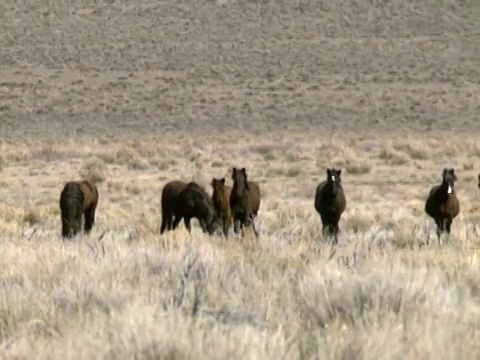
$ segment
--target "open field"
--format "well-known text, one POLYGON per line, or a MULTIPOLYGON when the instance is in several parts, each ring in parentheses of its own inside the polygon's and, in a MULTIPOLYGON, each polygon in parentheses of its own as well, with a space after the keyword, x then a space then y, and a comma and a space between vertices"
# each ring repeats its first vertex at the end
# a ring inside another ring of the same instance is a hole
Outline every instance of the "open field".
POLYGON ((480 198, 476 183, 480 167, 480 5, 474 1, 432 0, 410 1, 234 1, 125 1, 10 0, 0 5, 0 287, 0 353, 2 358, 73 359, 479 359, 480 355, 480 198), (263 198, 258 218, 259 240, 203 236, 195 220, 191 236, 183 229, 160 236, 160 195, 163 185, 170 179, 196 180, 208 189, 211 177, 230 177, 231 166, 246 166, 249 178, 260 183, 263 198), (60 238, 59 196, 64 182, 83 177, 98 180, 100 201, 93 233, 64 243, 60 238), (314 191, 329 166, 340 167, 347 200, 339 246, 334 250, 320 238, 321 221, 313 206, 314 191), (443 167, 455 167, 459 180, 455 185, 462 213, 453 221, 451 242, 438 246, 433 222, 422 210, 430 187, 440 182, 443 167))
POLYGON ((480 6, 477 1, 450 0, 392 1, 387 2, 358 0, 326 1, 238 1, 232 0, 198 1, 145 1, 109 0, 86 3, 63 0, 17 0, 1 5, 0 60, 0 134, 11 136, 95 136, 99 134, 180 134, 186 131, 209 133, 216 131, 259 133, 314 130, 340 133, 359 130, 380 131, 438 130, 471 131, 479 119, 480 48, 479 23, 480 6))
POLYGON ((167 358, 290 358, 410 358, 473 359, 479 356, 480 328, 480 221, 479 196, 476 189, 476 163, 480 150, 476 137, 453 137, 448 146, 442 145, 443 137, 399 139, 392 137, 346 136, 342 139, 288 135, 259 138, 195 137, 187 136, 177 145, 163 146, 165 137, 126 141, 84 140, 52 142, 33 140, 2 144, 5 165, 0 186, 2 248, 0 270, 2 274, 2 350, 5 355, 25 355, 35 352, 42 358, 133 358, 150 358, 161 355, 167 358), (263 198, 257 225, 261 235, 257 244, 250 235, 245 241, 204 236, 195 221, 191 237, 181 223, 179 231, 158 236, 160 217, 159 201, 162 185, 171 178, 194 179, 208 188, 210 177, 229 177, 229 169, 241 163, 248 168, 250 178, 261 183, 263 198), (60 240, 59 195, 64 180, 81 176, 99 179, 100 200, 94 231, 67 244, 60 240), (324 169, 332 163, 344 169, 343 182, 349 204, 340 225, 343 231, 336 253, 320 239, 320 220, 313 207, 314 186, 325 177, 324 169), (433 223, 422 211, 429 188, 439 182, 442 168, 447 162, 458 169, 457 193, 463 210, 454 222, 451 242, 438 247, 433 223), (429 237, 431 245, 419 247, 429 237))

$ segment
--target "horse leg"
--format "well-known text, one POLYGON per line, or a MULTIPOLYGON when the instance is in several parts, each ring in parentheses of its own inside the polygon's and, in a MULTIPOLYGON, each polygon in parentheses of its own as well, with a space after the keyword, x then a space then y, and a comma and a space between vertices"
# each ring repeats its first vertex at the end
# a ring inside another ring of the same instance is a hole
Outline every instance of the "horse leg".
POLYGON ((234 215, 233 222, 234 230, 233 228, 234 232, 234 233, 238 234, 240 229, 240 223, 239 225, 240 220, 239 220, 237 215, 234 215))
POLYGON ((185 226, 189 233, 191 233, 191 218, 186 216, 184 218, 184 222, 185 226))
POLYGON ((223 233, 226 239, 228 239, 228 234, 229 226, 228 219, 224 217, 222 220, 223 220, 223 233))
POLYGON ((447 221, 446 219, 442 219, 441 222, 441 231, 443 235, 444 233, 443 240, 441 242, 443 245, 446 241, 445 237, 446 229, 446 225, 447 221))
POLYGON ((175 216, 173 223, 171 226, 172 227, 168 230, 175 230, 178 226, 182 218, 182 216, 177 216, 179 215, 175 216))
POLYGON ((322 231, 324 240, 327 241, 332 237, 332 226, 330 222, 326 221, 325 220, 322 231))
POLYGON ((445 227, 447 234, 450 234, 451 232, 452 219, 448 219, 446 220, 445 221, 445 227))
POLYGON ((182 217, 179 217, 177 222, 177 219, 178 215, 171 214, 169 220, 168 230, 175 230, 178 226, 179 222, 181 221, 182 217))
POLYGON ((322 229, 322 235, 324 240, 326 240, 328 236, 328 226, 327 224, 323 224, 322 229))
POLYGON ((71 237, 71 231, 68 226, 66 220, 62 217, 61 221, 62 223, 62 238, 65 242, 65 239, 67 239, 71 237))
POLYGON ((245 236, 245 232, 244 225, 245 227, 244 220, 242 220, 244 219, 240 220, 239 224, 240 228, 241 237, 244 237, 245 236))
POLYGON ((167 212, 162 212, 162 220, 160 230, 160 234, 164 234, 163 233, 165 230, 166 229, 170 230, 171 222, 171 215, 166 213, 167 212))
POLYGON ((254 220, 253 215, 250 216, 250 221, 255 235, 258 240, 259 234, 256 228, 254 220))
POLYGON ((330 222, 327 216, 321 216, 322 228, 322 232, 323 240, 327 242, 330 235, 330 222))
POLYGON ((202 217, 197 217, 197 218, 199 222, 203 233, 208 234, 209 234, 209 226, 206 220, 202 217))
POLYGON ((62 227, 62 237, 63 241, 68 240, 69 240, 75 236, 75 230, 66 226, 64 227, 62 227))
POLYGON ((93 227, 95 220, 95 210, 96 210, 94 206, 92 206, 92 207, 86 210, 84 215, 85 217, 84 227, 84 231, 86 234, 90 233, 90 232, 93 227))
POLYGON ((236 218, 234 218, 234 232, 241 237, 244 237, 243 219, 239 213, 238 215, 237 213, 236 218))
POLYGON ((337 244, 336 243, 335 226, 334 224, 330 223, 327 228, 328 230, 328 236, 331 240, 333 245, 337 244))
POLYGON ((338 235, 340 231, 338 224, 338 223, 332 226, 333 228, 333 235, 334 239, 333 241, 334 245, 337 245, 338 243, 338 235))
POLYGON ((441 236, 443 229, 443 221, 439 219, 435 219, 436 224, 437 228, 436 234, 437 232, 437 238, 439 244, 440 242, 441 236))
POLYGON ((450 219, 446 219, 445 222, 445 228, 448 238, 448 242, 450 241, 450 237, 452 221, 454 220, 450 219))

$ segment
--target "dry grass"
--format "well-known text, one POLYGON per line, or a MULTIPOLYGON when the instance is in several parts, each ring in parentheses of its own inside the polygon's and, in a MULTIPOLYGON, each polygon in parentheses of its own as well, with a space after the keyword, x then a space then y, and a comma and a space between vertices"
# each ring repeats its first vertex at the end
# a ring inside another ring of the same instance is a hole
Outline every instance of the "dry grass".
POLYGON ((460 165, 478 145, 476 137, 456 137, 432 155, 443 137, 399 139, 393 136, 346 136, 341 140, 306 135, 302 137, 239 138, 236 144, 227 144, 227 137, 188 137, 158 154, 155 147, 169 139, 160 137, 105 144, 93 139, 55 143, 56 161, 44 161, 38 156, 43 142, 32 140, 5 145, 6 153, 24 153, 28 160, 10 161, 2 173, 0 230, 2 234, 1 270, 2 286, 0 341, 4 357, 26 356, 35 352, 39 358, 197 358, 348 358, 383 359, 410 358, 473 359, 480 356, 480 263, 479 230, 480 209, 476 192, 476 169, 458 169, 457 193, 463 210, 454 222, 452 237, 447 245, 436 245, 433 221, 422 212, 428 189, 439 181, 443 165, 460 165), (264 194, 258 221, 260 240, 234 238, 227 242, 221 238, 204 236, 196 225, 190 237, 184 228, 163 236, 157 235, 160 221, 159 196, 163 185, 171 178, 194 179, 206 186, 212 177, 228 176, 233 165, 247 166, 250 178, 260 182, 264 194), (100 201, 93 234, 65 243, 61 242, 58 197, 64 180, 78 178, 78 170, 99 162, 104 166, 105 182, 99 183, 100 201), (320 220, 313 207, 313 192, 328 166, 342 166, 347 163, 364 165, 370 172, 347 172, 342 176, 349 204, 340 225, 343 231, 337 251, 320 239, 320 220), (198 154, 190 158, 181 156, 192 141, 198 146, 198 154), (147 166, 140 171, 131 166, 130 159, 138 157, 147 166), (385 151, 407 160, 401 163, 386 161, 385 151), (211 166, 221 152, 223 167, 211 166), (411 148, 421 148, 422 156, 411 156, 411 148), (124 149, 135 149, 135 156, 126 158, 124 149), (160 159, 170 166, 160 169, 156 164, 160 159), (419 247, 429 237, 432 245, 419 247), (76 152, 76 159, 65 155, 76 152), (101 158, 110 158, 106 166, 101 158), (288 170, 295 165, 296 174, 288 170))
POLYGON ((477 179, 479 164, 480 67, 479 5, 474 1, 387 1, 253 1, 213 0, 72 2, 63 0, 25 0, 0 3, 0 261, 0 358, 75 359, 197 359, 480 359, 480 206, 477 179), (196 180, 207 187, 212 177, 229 177, 231 166, 247 166, 250 179, 260 182, 263 196, 258 221, 260 240, 208 238, 195 226, 191 237, 184 229, 159 236, 161 187, 170 179, 196 180), (65 182, 83 177, 97 182, 100 193, 97 221, 92 234, 63 244, 60 238, 59 194, 65 182), (341 225, 340 246, 334 251, 320 239, 321 225, 313 206, 314 189, 329 166, 341 167, 348 204, 341 225), (433 221, 425 216, 423 205, 430 187, 438 183, 443 167, 456 167, 461 213, 453 224, 451 241, 443 246, 436 245, 433 221), (428 237, 431 245, 421 247, 428 237))

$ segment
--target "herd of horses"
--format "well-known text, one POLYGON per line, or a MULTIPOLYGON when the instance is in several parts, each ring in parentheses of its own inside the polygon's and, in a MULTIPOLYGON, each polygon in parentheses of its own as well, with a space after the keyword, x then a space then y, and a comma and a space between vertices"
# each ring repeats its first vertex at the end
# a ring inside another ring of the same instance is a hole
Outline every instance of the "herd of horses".
MULTIPOLYGON (((245 236, 244 228, 251 226, 257 239, 259 235, 254 221, 257 216, 261 201, 261 193, 259 183, 248 180, 246 168, 233 167, 231 175, 233 186, 226 185, 226 178, 213 178, 210 184, 213 190, 211 197, 202 186, 193 181, 171 180, 164 185, 161 196, 161 209, 162 217, 160 233, 171 230, 175 230, 183 218, 186 229, 191 233, 191 220, 196 217, 203 232, 212 235, 221 231, 226 239, 232 224, 234 233, 245 236)), ((71 239, 82 230, 82 217, 84 221, 83 232, 89 234, 95 222, 95 214, 99 199, 98 189, 91 181, 71 181, 65 184, 60 196, 60 208, 63 239, 71 239)), ((326 177, 316 188, 314 207, 320 216, 323 227, 322 231, 324 238, 333 238, 333 244, 338 244, 339 223, 347 204, 341 178, 342 169, 327 168, 326 177)), ((450 235, 453 219, 459 214, 460 206, 454 187, 457 177, 453 168, 443 168, 441 183, 431 188, 423 210, 435 220, 439 241, 442 233, 450 235)), ((478 187, 480 190, 480 173, 478 179, 478 187)))

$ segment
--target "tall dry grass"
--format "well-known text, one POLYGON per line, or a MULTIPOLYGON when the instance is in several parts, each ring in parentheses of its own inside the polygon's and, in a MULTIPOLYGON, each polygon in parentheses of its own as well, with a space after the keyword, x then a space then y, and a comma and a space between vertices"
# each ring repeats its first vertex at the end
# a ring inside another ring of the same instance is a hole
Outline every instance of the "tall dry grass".
POLYGON ((479 168, 470 155, 480 151, 476 137, 450 137, 449 145, 443 145, 443 134, 427 139, 418 136, 407 140, 389 136, 352 136, 339 139, 290 134, 282 137, 240 138, 234 143, 226 137, 188 137, 174 145, 163 146, 165 138, 144 138, 140 141, 106 143, 101 140, 61 141, 47 145, 35 139, 4 145, 5 164, 1 181, 0 228, 2 247, 0 258, 1 298, 0 350, 6 358, 93 358, 264 358, 395 359, 399 358, 474 359, 480 356, 480 313, 479 210, 475 178, 479 168), (229 176, 231 166, 247 166, 250 178, 260 182, 264 194, 258 220, 260 238, 257 243, 252 236, 244 240, 205 236, 196 225, 190 237, 184 228, 159 236, 160 211, 159 200, 162 185, 172 178, 193 179, 207 187, 211 177, 229 176), (80 236, 70 242, 61 242, 58 199, 63 182, 83 176, 98 177, 98 170, 105 179, 99 183, 100 199, 96 223, 90 236, 80 236), (344 167, 343 182, 349 205, 341 221, 340 245, 335 250, 321 240, 321 222, 312 205, 315 184, 324 179, 326 166, 344 167), (433 221, 423 213, 423 203, 430 187, 439 182, 443 166, 454 166, 458 173, 457 191, 462 212, 453 224, 451 241, 443 246, 436 245, 433 221), (432 239, 430 246, 421 246, 428 236, 432 239), (131 165, 142 162, 142 169, 131 165))

